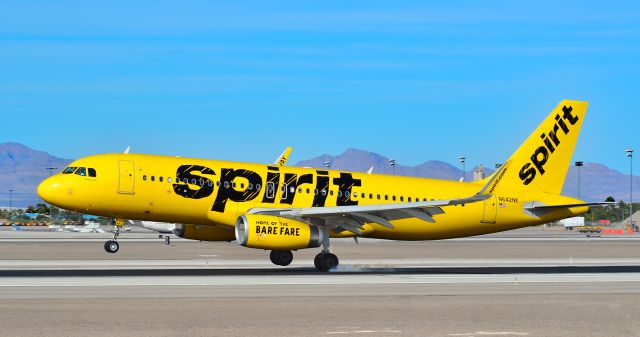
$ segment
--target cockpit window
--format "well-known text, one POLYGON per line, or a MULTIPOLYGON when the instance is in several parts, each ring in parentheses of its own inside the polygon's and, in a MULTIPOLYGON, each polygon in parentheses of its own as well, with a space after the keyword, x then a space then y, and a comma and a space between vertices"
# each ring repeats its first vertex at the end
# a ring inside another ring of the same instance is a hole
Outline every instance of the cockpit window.
POLYGON ((96 177, 96 170, 93 168, 88 168, 88 176, 91 177, 96 177))
POLYGON ((76 175, 85 176, 86 176, 86 168, 82 167, 78 168, 75 172, 76 175))
POLYGON ((74 172, 77 168, 78 167, 68 167, 64 169, 62 173, 65 174, 70 174, 74 172))

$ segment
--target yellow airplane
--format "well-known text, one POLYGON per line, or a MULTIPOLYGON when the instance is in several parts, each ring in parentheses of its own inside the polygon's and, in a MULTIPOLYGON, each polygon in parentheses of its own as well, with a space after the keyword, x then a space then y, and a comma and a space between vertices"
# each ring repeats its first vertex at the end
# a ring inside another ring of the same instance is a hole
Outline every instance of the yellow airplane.
MULTIPOLYGON (((336 267, 340 261, 330 250, 330 238, 359 237, 398 240, 436 240, 479 235, 541 224, 586 213, 590 206, 601 203, 586 203, 580 200, 560 195, 587 108, 587 102, 565 100, 561 102, 504 164, 490 178, 474 183, 343 171, 246 163, 128 153, 95 155, 76 160, 61 172, 43 181, 37 189, 41 198, 58 207, 83 213, 116 218, 116 224, 123 224, 125 219, 178 223, 176 235, 188 239, 207 241, 236 241, 242 246, 271 251, 270 258, 275 265, 287 266, 292 262, 294 250, 323 247, 313 262, 318 270, 326 271, 336 267)), ((105 242, 105 251, 114 253, 119 249, 117 229, 113 239, 105 242)), ((282 157, 284 162, 289 154, 286 150, 282 157)))

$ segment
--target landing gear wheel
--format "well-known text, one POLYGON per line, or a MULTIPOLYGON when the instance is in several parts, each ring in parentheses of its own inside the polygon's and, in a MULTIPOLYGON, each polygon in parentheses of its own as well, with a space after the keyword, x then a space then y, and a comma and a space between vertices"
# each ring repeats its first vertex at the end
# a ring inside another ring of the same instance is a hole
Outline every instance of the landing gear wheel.
POLYGON ((270 261, 276 265, 284 266, 288 266, 293 260, 293 255, 291 251, 289 250, 272 250, 270 254, 270 261))
POLYGON ((330 253, 320 253, 315 257, 314 262, 315 267, 319 271, 326 272, 332 269, 337 267, 339 265, 339 261, 338 257, 334 254, 330 253))
POLYGON ((119 244, 117 241, 113 240, 108 240, 110 241, 105 242, 104 247, 105 251, 109 253, 116 253, 119 249, 119 244))

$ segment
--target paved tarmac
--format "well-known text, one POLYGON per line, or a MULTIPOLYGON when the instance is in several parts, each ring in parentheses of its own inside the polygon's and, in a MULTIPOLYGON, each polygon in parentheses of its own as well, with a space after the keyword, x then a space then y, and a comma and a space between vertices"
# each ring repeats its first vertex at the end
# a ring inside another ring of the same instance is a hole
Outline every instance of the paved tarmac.
POLYGON ((269 264, 267 252, 240 247, 234 243, 205 243, 176 239, 167 247, 154 234, 136 233, 123 239, 120 253, 109 254, 101 250, 105 235, 68 233, 20 234, 0 231, 0 336, 396 336, 640 336, 640 239, 634 236, 590 238, 561 231, 541 231, 536 228, 477 238, 431 242, 394 242, 375 240, 334 240, 333 249, 341 258, 340 268, 328 273, 315 273, 311 261, 317 250, 297 251, 295 263, 286 269, 269 264))

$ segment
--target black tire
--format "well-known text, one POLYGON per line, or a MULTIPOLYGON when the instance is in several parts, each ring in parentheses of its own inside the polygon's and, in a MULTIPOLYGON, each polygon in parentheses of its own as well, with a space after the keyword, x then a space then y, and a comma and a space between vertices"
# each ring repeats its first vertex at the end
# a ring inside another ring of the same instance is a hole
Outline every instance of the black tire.
POLYGON ((330 253, 322 253, 318 254, 314 260, 314 263, 318 271, 325 272, 329 271, 339 265, 339 261, 338 257, 334 254, 330 253))
POLYGON ((105 251, 109 253, 116 253, 119 249, 119 244, 118 242, 113 240, 108 240, 110 241, 105 242, 104 247, 105 251))
POLYGON ((339 260, 337 256, 335 254, 329 253, 328 255, 327 253, 324 259, 324 263, 327 268, 327 270, 330 270, 336 268, 339 264, 339 260))
POLYGON ((291 264, 293 260, 293 253, 289 250, 275 250, 271 251, 270 256, 271 262, 277 265, 283 266, 287 266, 291 264))
POLYGON ((270 259, 272 263, 276 265, 280 265, 279 254, 277 254, 277 251, 273 250, 270 253, 270 259))
POLYGON ((315 268, 319 271, 321 270, 320 262, 322 258, 323 254, 324 253, 320 253, 316 255, 314 259, 314 264, 315 268))

